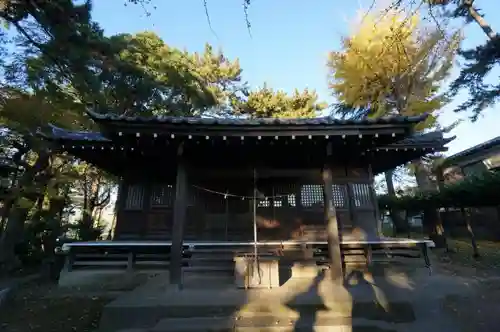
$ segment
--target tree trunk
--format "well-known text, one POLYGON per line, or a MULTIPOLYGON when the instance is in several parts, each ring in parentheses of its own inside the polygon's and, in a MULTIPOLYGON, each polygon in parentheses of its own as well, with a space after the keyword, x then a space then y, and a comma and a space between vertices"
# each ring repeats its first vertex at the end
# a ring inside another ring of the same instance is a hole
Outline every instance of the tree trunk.
MULTIPOLYGON (((429 237, 435 244, 437 248, 444 248, 448 250, 447 240, 445 234, 444 228, 441 216, 439 211, 440 207, 436 208, 429 208, 424 211, 424 217, 427 233, 429 237)), ((437 189, 435 184, 431 180, 428 168, 424 165, 420 159, 412 162, 414 169, 415 177, 419 191, 423 192, 434 191, 437 189)), ((438 176, 438 185, 440 180, 438 176)))
MULTIPOLYGON (((410 214, 408 210, 406 210, 402 212, 404 223, 409 226, 410 225, 408 220, 409 214, 410 214)), ((410 238, 411 238, 411 228, 409 227, 407 227, 407 237, 410 238)))
POLYGON ((469 236, 471 241, 471 245, 473 250, 473 256, 475 259, 479 259, 480 255, 479 251, 475 237, 471 224, 470 211, 468 208, 461 208, 461 212, 464 219, 469 236))
POLYGON ((33 185, 37 174, 48 167, 50 154, 48 150, 41 150, 37 159, 34 165, 26 170, 19 180, 18 185, 14 192, 19 193, 10 213, 5 230, 0 240, 0 264, 4 269, 8 271, 19 267, 20 262, 16 255, 15 249, 17 244, 21 241, 25 222, 28 214, 39 196, 37 194, 21 195, 23 189, 27 188, 33 185))
POLYGON ((5 200, 3 205, 1 218, 0 225, 0 236, 4 231, 9 215, 14 202, 14 200, 10 197, 5 200))
MULTIPOLYGON (((409 230, 408 224, 406 220, 402 217, 401 212, 397 210, 391 209, 389 212, 393 224, 395 235, 402 234, 408 234, 409 230)), ((388 195, 392 197, 396 196, 394 184, 393 179, 394 170, 391 170, 384 173, 386 182, 388 195)))
POLYGON ((42 218, 43 208, 43 204, 45 196, 42 194, 37 197, 35 207, 35 211, 33 214, 31 218, 31 222, 33 223, 37 223, 41 222, 42 218))
POLYGON ((58 264, 55 256, 55 250, 57 239, 62 233, 61 219, 58 215, 61 210, 61 206, 64 206, 65 200, 63 196, 59 196, 50 199, 49 206, 46 217, 47 225, 47 231, 42 239, 43 251, 44 251, 43 272, 44 276, 48 279, 54 281, 58 280, 61 267, 61 264, 58 264))
POLYGON ((421 160, 420 159, 418 160, 412 161, 412 163, 414 170, 414 174, 418 188, 421 191, 429 191, 437 189, 433 184, 430 179, 430 175, 428 170, 421 160))
MULTIPOLYGON (((13 205, 15 202, 15 198, 12 194, 13 189, 17 187, 18 183, 19 170, 16 166, 16 168, 12 175, 10 187, 11 192, 9 194, 7 199, 5 199, 2 211, 1 219, 0 224, 0 237, 4 231, 10 213, 13 205)), ((23 156, 27 151, 26 149, 19 148, 17 152, 13 155, 12 160, 16 165, 20 164, 21 160, 23 156)))
POLYGON ((393 181, 394 170, 389 170, 384 173, 387 187, 387 191, 388 195, 393 197, 396 196, 395 189, 393 181))
MULTIPOLYGON (((91 241, 92 237, 91 232, 92 234, 93 222, 92 213, 93 209, 91 206, 91 199, 92 193, 88 190, 84 190, 84 197, 82 209, 82 215, 80 227, 79 232, 80 239, 84 241, 91 241)), ((92 186, 89 187, 92 188, 92 186)))
POLYGON ((96 240, 96 234, 95 229, 94 216, 97 211, 95 210, 99 208, 106 202, 106 199, 102 201, 99 201, 99 194, 101 186, 101 178, 93 175, 89 175, 88 180, 90 184, 84 191, 84 199, 82 215, 81 234, 83 241, 91 241, 96 240))
POLYGON ((498 37, 498 36, 491 27, 491 25, 487 23, 485 19, 479 14, 473 6, 473 0, 465 0, 462 5, 466 8, 471 19, 475 21, 480 27, 487 36, 491 39, 498 37))
POLYGON ((424 230, 428 235, 431 240, 435 243, 436 248, 443 248, 449 251, 447 239, 445 235, 444 228, 441 216, 438 209, 433 208, 429 208, 424 211, 423 223, 424 225, 424 230))

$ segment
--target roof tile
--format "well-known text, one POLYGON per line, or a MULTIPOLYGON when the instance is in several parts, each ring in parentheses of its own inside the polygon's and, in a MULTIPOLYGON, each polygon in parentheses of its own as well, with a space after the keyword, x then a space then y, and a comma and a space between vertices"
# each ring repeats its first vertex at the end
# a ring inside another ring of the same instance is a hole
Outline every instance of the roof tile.
POLYGON ((236 126, 281 125, 291 126, 298 125, 359 125, 382 124, 402 124, 406 123, 410 124, 417 123, 424 120, 429 115, 425 114, 416 116, 402 116, 394 115, 376 118, 352 119, 347 120, 330 117, 308 118, 255 118, 251 119, 233 118, 219 118, 187 117, 157 116, 146 117, 140 116, 129 116, 110 114, 100 114, 89 110, 89 115, 94 119, 98 121, 113 121, 148 124, 160 123, 173 124, 206 125, 232 125, 236 126))

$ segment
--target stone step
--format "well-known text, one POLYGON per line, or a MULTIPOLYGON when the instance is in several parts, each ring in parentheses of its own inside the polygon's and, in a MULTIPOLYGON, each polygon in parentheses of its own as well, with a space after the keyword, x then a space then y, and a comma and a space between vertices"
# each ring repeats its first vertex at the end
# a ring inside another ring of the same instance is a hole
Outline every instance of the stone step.
POLYGON ((204 331, 231 332, 258 332, 262 331, 283 332, 312 331, 339 332, 357 331, 362 332, 399 332, 406 331, 411 323, 399 324, 394 324, 385 322, 371 321, 363 319, 354 319, 343 317, 327 320, 318 320, 313 317, 303 317, 299 319, 291 320, 285 318, 280 320, 273 317, 260 317, 259 319, 247 320, 241 319, 236 321, 231 317, 194 317, 182 319, 164 319, 158 322, 155 326, 148 328, 124 329, 117 332, 200 332, 204 331))
POLYGON ((248 328, 258 326, 269 326, 280 327, 284 332, 291 326, 313 322, 318 326, 344 325, 353 321, 362 321, 372 324, 391 324, 404 325, 412 322, 416 319, 412 306, 408 303, 391 303, 391 312, 387 312, 379 306, 372 302, 358 302, 351 308, 352 303, 337 303, 335 308, 329 310, 313 305, 292 305, 289 310, 271 313, 267 310, 262 311, 258 308, 249 308, 242 310, 234 306, 215 307, 211 306, 149 306, 132 308, 128 307, 121 307, 117 310, 111 310, 108 306, 103 313, 100 326, 105 332, 110 332, 128 327, 132 328, 149 328, 151 332, 184 331, 226 331, 220 326, 227 327, 229 323, 240 328, 248 328), (200 329, 200 326, 207 327, 212 325, 211 329, 200 329))

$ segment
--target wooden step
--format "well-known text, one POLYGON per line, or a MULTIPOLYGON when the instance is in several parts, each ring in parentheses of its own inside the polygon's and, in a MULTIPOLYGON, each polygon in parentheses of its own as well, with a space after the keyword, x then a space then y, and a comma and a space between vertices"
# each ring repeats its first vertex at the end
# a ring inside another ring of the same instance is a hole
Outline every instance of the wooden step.
POLYGON ((207 266, 187 266, 182 268, 183 272, 197 272, 210 271, 214 272, 219 271, 234 271, 234 267, 233 265, 229 266, 217 266, 209 265, 207 266))

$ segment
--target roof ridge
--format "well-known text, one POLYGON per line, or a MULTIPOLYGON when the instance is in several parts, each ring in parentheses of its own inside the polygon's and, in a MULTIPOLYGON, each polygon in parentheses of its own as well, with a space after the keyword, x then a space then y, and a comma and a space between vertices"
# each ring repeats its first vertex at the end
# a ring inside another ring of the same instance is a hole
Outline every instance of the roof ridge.
POLYGON ((86 110, 87 114, 95 121, 119 121, 141 123, 152 123, 156 122, 170 124, 190 124, 194 125, 198 124, 207 125, 297 125, 351 125, 388 124, 396 124, 401 123, 416 124, 426 119, 430 115, 426 113, 419 115, 412 116, 398 115, 391 115, 375 118, 349 119, 340 119, 329 116, 310 118, 222 118, 184 117, 165 115, 154 115, 150 116, 132 115, 121 115, 110 113, 99 113, 93 110, 86 110))

